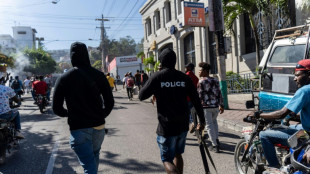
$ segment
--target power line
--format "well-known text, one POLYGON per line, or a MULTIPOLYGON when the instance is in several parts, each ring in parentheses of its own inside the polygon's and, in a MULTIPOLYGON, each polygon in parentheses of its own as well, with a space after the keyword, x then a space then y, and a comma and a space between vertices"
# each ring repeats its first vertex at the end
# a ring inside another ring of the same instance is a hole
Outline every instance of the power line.
MULTIPOLYGON (((107 12, 106 16, 110 16, 109 15, 115 4, 116 0, 113 0, 111 6, 108 10, 108 14, 107 12)), ((111 2, 111 1, 110 0, 110 2, 111 2)))
MULTIPOLYGON (((133 7, 130 11, 127 16, 117 28, 116 30, 118 30, 122 24, 126 21, 127 18, 131 13, 137 4, 138 2, 138 0, 137 0, 133 7)), ((115 37, 114 36, 114 33, 116 32, 113 33, 111 38, 115 37)))

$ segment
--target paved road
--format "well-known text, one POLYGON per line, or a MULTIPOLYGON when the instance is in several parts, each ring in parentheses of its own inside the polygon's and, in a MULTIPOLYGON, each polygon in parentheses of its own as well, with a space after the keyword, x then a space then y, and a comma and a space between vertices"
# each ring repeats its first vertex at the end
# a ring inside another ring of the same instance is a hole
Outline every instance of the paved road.
MULTIPOLYGON (((114 92, 116 102, 115 107, 111 114, 107 119, 106 126, 110 132, 106 135, 101 151, 100 160, 99 173, 116 174, 157 173, 164 174, 165 172, 160 159, 155 133, 157 125, 156 108, 146 101, 142 103, 136 99, 132 101, 128 101, 124 91, 114 92)), ((81 168, 75 155, 68 144, 68 138, 69 134, 66 118, 61 118, 53 115, 49 107, 47 114, 40 114, 38 108, 32 104, 34 102, 28 96, 20 109, 23 132, 27 138, 21 141, 20 149, 9 156, 5 165, 0 167, 0 172, 7 174, 65 174, 84 173, 81 168)), ((234 147, 239 139, 239 133, 220 127, 220 139, 224 150, 219 154, 212 153, 212 156, 218 169, 218 174, 228 173, 233 174, 235 171, 233 161, 233 153, 234 147)), ((196 139, 193 135, 188 135, 185 153, 183 157, 185 165, 184 174, 200 174, 204 173, 203 166, 196 139)))

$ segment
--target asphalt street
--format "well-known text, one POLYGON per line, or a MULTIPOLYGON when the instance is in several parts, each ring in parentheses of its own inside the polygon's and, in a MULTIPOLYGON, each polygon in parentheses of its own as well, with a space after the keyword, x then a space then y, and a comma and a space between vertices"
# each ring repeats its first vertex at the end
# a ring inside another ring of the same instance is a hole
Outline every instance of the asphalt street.
MULTIPOLYGON (((156 109, 149 101, 140 102, 136 97, 133 101, 128 101, 124 90, 113 92, 115 99, 115 105, 114 109, 106 121, 106 127, 109 131, 105 138, 101 151, 100 160, 99 173, 114 174, 156 173, 161 174, 165 173, 160 157, 156 139, 157 118, 156 109)), ((84 173, 74 153, 71 149, 68 142, 69 136, 69 130, 66 118, 62 118, 54 115, 49 106, 45 114, 41 114, 31 98, 29 94, 24 96, 25 100, 20 108, 22 127, 26 139, 20 141, 20 148, 9 154, 5 165, 0 166, 0 173, 7 174, 67 174, 84 173)), ((220 127, 220 139, 222 147, 221 153, 217 154, 212 152, 211 154, 217 168, 219 174, 227 173, 232 174, 236 173, 234 168, 233 155, 234 147, 240 138, 238 133, 222 127, 220 127)), ((184 162, 184 174, 204 174, 204 170, 196 137, 188 134, 185 152, 183 156, 184 162)), ((211 173, 215 173, 213 169, 211 169, 211 173)), ((212 168, 211 163, 208 167, 212 168)))

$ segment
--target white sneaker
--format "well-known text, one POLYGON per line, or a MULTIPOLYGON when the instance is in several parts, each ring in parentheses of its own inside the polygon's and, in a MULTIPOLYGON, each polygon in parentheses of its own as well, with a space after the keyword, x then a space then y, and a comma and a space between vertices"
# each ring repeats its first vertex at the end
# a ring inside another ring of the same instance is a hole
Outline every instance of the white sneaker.
POLYGON ((18 131, 16 131, 15 136, 15 138, 20 139, 24 139, 25 137, 18 131))

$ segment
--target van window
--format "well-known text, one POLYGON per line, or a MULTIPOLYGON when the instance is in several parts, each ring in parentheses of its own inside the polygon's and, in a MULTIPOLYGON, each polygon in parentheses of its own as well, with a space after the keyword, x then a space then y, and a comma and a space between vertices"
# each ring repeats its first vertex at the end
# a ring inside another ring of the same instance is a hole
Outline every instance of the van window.
POLYGON ((272 63, 296 63, 304 58, 305 50, 305 45, 303 44, 301 45, 296 45, 280 46, 276 47, 270 59, 271 64, 272 63))

